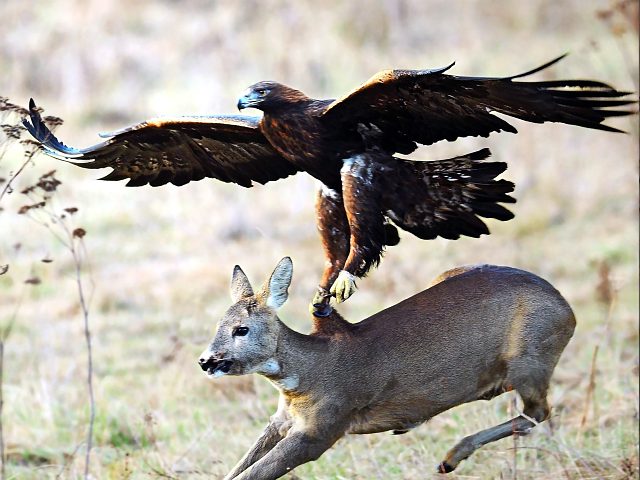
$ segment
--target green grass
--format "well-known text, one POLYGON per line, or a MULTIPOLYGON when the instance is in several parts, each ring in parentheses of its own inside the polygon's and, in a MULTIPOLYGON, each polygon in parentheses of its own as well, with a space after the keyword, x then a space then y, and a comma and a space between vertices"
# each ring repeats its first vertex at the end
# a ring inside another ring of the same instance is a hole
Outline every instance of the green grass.
MULTIPOLYGON (((72 221, 85 228, 88 265, 82 275, 90 292, 97 409, 91 471, 95 479, 221 478, 249 447, 277 406, 277 392, 262 377, 225 378, 211 383, 201 373, 195 360, 213 335, 214 325, 229 304, 228 283, 233 266, 240 263, 253 282, 259 284, 283 255, 292 256, 295 270, 290 300, 281 313, 284 321, 303 332, 310 330, 306 309, 324 264, 313 215, 315 181, 302 175, 249 190, 204 180, 184 187, 125 189, 122 184, 93 181, 98 175, 41 156, 18 179, 15 192, 2 199, 0 215, 0 265, 10 263, 10 271, 0 277, 0 326, 16 315, 14 328, 6 343, 3 423, 7 457, 7 479, 78 478, 82 475, 88 414, 84 339, 71 256, 45 229, 15 212, 25 201, 18 191, 43 173, 55 168, 63 182, 53 208, 80 207, 72 221), (34 275, 43 281, 36 287, 22 283, 34 275)), ((31 95, 50 113, 66 120, 56 133, 68 144, 83 146, 98 140, 95 135, 156 114, 233 113, 236 95, 252 82, 271 77, 318 96, 339 96, 380 69, 389 67, 430 68, 457 60, 456 74, 507 74, 524 71, 568 50, 573 54, 539 78, 582 77, 603 80, 623 89, 637 90, 637 29, 618 11, 605 22, 596 15, 610 1, 485 1, 325 2, 212 3, 106 2, 81 8, 69 0, 59 0, 38 6, 18 0, 7 0, 0 7, 5 26, 0 41, 0 93, 23 105, 31 95)), ((589 479, 638 478, 638 117, 610 122, 632 134, 616 135, 563 126, 515 124, 521 133, 439 144, 417 151, 414 158, 443 158, 489 145, 496 159, 510 163, 505 177, 517 183, 514 221, 490 224, 492 235, 477 239, 421 241, 405 233, 399 246, 389 249, 379 269, 359 283, 359 291, 340 310, 354 322, 425 288, 437 274, 456 265, 480 263, 511 265, 536 272, 556 285, 574 307, 579 325, 557 368, 551 388, 552 419, 515 442, 511 437, 481 448, 448 478, 589 479), (610 312, 600 299, 599 269, 607 263, 616 299, 610 312), (598 347, 593 400, 587 398, 594 348, 598 347)), ((460 438, 509 418, 511 397, 456 407, 404 436, 384 434, 345 437, 316 462, 299 467, 289 478, 336 479, 394 479, 437 478, 433 468, 460 438)), ((0 159, 0 178, 19 167, 22 151, 15 147, 0 159)))

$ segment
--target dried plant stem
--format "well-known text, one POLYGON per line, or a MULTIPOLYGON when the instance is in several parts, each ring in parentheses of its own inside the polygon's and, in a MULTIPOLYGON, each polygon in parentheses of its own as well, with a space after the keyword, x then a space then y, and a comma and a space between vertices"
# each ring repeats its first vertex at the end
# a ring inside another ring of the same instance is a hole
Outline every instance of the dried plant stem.
POLYGON ((5 449, 4 444, 3 425, 2 421, 3 405, 4 404, 3 397, 3 382, 4 360, 4 338, 0 338, 0 479, 3 480, 5 479, 5 449))
POLYGON ((563 461, 563 457, 569 457, 569 455, 564 455, 558 451, 541 447, 535 446, 519 446, 518 448, 522 450, 533 450, 543 452, 547 455, 551 456, 557 460, 560 467, 563 471, 565 478, 569 480, 573 478, 565 466, 563 461))
MULTIPOLYGON (((84 478, 88 480, 90 472, 90 465, 96 409, 93 382, 93 363, 92 340, 89 318, 89 302, 86 295, 82 272, 84 264, 83 259, 86 255, 83 240, 86 231, 82 228, 72 229, 67 223, 65 219, 74 214, 78 209, 74 207, 66 208, 63 213, 58 214, 50 205, 52 197, 60 183, 54 176, 55 170, 40 176, 38 182, 22 191, 33 203, 20 208, 18 214, 26 214, 28 218, 45 227, 71 254, 75 268, 75 276, 79 302, 82 311, 84 332, 87 351, 87 374, 86 378, 89 396, 89 407, 90 411, 88 429, 86 437, 86 447, 84 473, 84 478)), ((29 160, 33 153, 28 152, 29 160)))
POLYGON ((84 291, 82 279, 82 258, 80 253, 77 248, 77 244, 82 242, 82 238, 74 238, 72 235, 71 239, 70 248, 75 265, 76 281, 80 305, 82 310, 84 327, 84 333, 87 350, 87 384, 89 393, 90 407, 90 413, 89 424, 87 433, 84 475, 85 479, 89 478, 90 462, 90 458, 92 446, 93 433, 95 418, 95 401, 93 385, 93 368, 92 339, 89 321, 89 310, 84 291))
MULTIPOLYGON (((0 480, 6 479, 6 457, 4 437, 3 409, 4 405, 4 355, 6 342, 10 334, 19 308, 22 302, 22 295, 17 304, 13 315, 10 319, 7 325, 0 328, 0 480)), ((12 191, 11 185, 31 161, 33 154, 32 152, 25 152, 26 159, 15 173, 11 174, 10 177, 0 192, 0 202, 7 193, 12 191)), ((7 150, 9 143, 5 134, 0 140, 0 159, 2 159, 7 150)), ((0 112, 16 106, 8 103, 6 98, 0 96, 0 112)), ((5 268, 2 273, 6 272, 5 268)))
POLYGON ((0 193, 0 201, 7 192, 11 190, 11 186, 12 182, 16 179, 31 161, 32 156, 28 156, 28 157, 19 168, 9 179, 4 187, 0 193))
MULTIPOLYGON (((597 403, 593 402, 595 395, 596 386, 597 360, 599 350, 604 338, 608 336, 612 317, 616 302, 617 296, 615 291, 609 286, 610 292, 605 301, 607 305, 607 311, 604 324, 605 334, 601 336, 599 342, 594 348, 591 363, 589 379, 589 383, 587 389, 583 414, 580 423, 581 433, 586 426, 589 411, 592 403, 593 403, 594 413, 595 420, 598 418, 597 403)), ((607 271, 606 276, 606 284, 610 285, 609 275, 607 271)))
MULTIPOLYGON (((512 452, 512 479, 517 480, 517 464, 518 442, 518 436, 515 432, 512 436, 512 441, 513 445, 512 452)), ((517 399, 516 395, 512 395, 510 406, 510 416, 514 416, 513 412, 518 410, 517 405, 517 399)))
POLYGON ((4 438, 3 418, 4 396, 4 348, 13 328, 16 318, 24 297, 24 289, 15 307, 13 314, 6 325, 0 328, 0 480, 4 480, 6 477, 6 456, 4 438))
POLYGON ((587 419, 589 410, 594 396, 596 385, 596 363, 600 345, 596 345, 592 357, 591 366, 589 379, 589 383, 587 389, 584 408, 583 413, 580 424, 581 429, 584 429, 587 419))

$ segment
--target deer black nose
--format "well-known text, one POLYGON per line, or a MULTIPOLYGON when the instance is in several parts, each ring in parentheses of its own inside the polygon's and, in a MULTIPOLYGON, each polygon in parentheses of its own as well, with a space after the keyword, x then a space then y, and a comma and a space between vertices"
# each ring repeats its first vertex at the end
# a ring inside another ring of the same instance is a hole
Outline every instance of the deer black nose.
POLYGON ((212 357, 204 358, 206 357, 200 357, 198 361, 199 364, 202 370, 205 371, 214 363, 212 357))

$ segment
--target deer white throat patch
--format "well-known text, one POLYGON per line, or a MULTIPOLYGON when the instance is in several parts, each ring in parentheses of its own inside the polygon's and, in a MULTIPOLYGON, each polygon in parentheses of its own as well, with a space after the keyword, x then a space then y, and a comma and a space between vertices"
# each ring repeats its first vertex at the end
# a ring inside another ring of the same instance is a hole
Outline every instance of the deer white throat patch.
POLYGON ((260 373, 264 375, 276 375, 280 373, 280 366, 276 359, 269 359, 259 366, 256 373, 260 373))
POLYGON ((292 375, 278 380, 272 380, 272 382, 278 386, 281 390, 286 391, 292 391, 296 389, 299 385, 299 379, 297 375, 292 375))
POLYGON ((296 389, 299 385, 299 377, 295 374, 280 378, 273 378, 281 373, 281 369, 279 363, 274 359, 270 359, 263 363, 256 369, 256 373, 259 373, 271 378, 269 379, 278 389, 285 391, 291 391, 296 389))

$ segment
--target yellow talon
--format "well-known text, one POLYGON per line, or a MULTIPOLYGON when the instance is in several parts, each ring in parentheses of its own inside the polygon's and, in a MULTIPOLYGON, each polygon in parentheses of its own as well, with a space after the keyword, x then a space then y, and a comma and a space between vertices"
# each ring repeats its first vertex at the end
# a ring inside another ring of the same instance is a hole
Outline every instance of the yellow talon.
POLYGON ((330 290, 331 294, 335 296, 337 302, 339 303, 343 302, 351 296, 355 292, 356 288, 356 282, 355 284, 356 277, 350 273, 342 269, 330 290))

